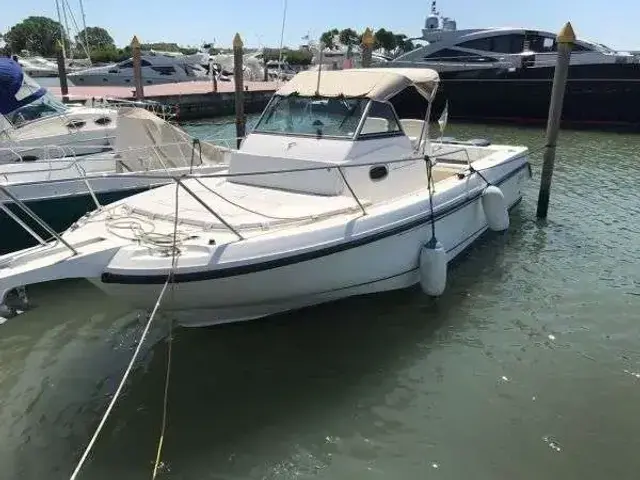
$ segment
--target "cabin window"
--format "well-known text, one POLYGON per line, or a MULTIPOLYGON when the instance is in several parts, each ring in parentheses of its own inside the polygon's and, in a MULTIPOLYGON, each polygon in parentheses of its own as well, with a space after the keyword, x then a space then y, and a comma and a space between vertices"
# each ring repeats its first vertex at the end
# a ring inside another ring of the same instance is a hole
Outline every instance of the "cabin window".
POLYGON ((554 38, 536 35, 526 38, 529 42, 529 49, 534 52, 539 53, 557 52, 557 44, 554 38))
POLYGON ((450 49, 443 49, 432 53, 424 57, 425 60, 433 60, 447 62, 460 62, 475 63, 490 62, 497 61, 493 58, 473 53, 450 49))
POLYGON ((524 39, 524 35, 520 34, 509 34, 507 35, 502 35, 480 38, 463 42, 457 45, 459 47, 467 48, 471 49, 489 51, 499 53, 520 53, 523 51, 524 39))
POLYGON ((152 71, 153 70, 163 75, 171 75, 176 73, 175 67, 171 66, 155 66, 157 67, 152 67, 152 71))
POLYGON ((118 63, 118 67, 123 68, 133 68, 133 62, 132 60, 128 60, 123 62, 122 61, 119 65, 118 63))
POLYGON ((367 115, 364 121, 360 136, 375 136, 398 133, 401 133, 401 129, 396 116, 390 104, 376 101, 372 101, 367 115))
POLYGON ((269 133, 285 135, 295 135, 342 138, 353 138, 368 101, 362 98, 340 98, 302 97, 294 94, 287 96, 275 96, 265 110, 254 130, 257 133, 269 133))

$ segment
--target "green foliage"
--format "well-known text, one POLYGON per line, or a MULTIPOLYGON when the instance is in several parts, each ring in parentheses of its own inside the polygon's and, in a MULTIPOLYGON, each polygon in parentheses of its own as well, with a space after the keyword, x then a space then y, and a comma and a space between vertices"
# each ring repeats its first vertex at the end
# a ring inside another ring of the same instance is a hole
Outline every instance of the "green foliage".
MULTIPOLYGON (((409 40, 405 34, 398 34, 380 27, 374 34, 374 49, 381 49, 390 54, 397 55, 414 49, 415 45, 409 40)), ((347 28, 340 30, 334 28, 325 32, 321 35, 320 40, 325 46, 331 49, 336 47, 334 39, 338 35, 339 42, 349 48, 362 44, 362 37, 364 32, 359 33, 353 29, 347 28)))
POLYGON ((95 48, 100 49, 115 48, 115 43, 108 31, 100 27, 88 27, 85 29, 81 30, 75 38, 75 42, 83 44, 85 43, 85 37, 87 40, 87 47, 90 49, 95 48))
POLYGON ((55 56, 58 48, 58 41, 63 40, 67 49, 69 45, 69 40, 66 36, 62 39, 60 23, 53 20, 47 17, 35 16, 30 16, 21 22, 13 26, 5 36, 5 40, 8 45, 8 49, 14 53, 18 53, 23 50, 27 50, 31 53, 47 57, 55 56))
MULTIPOLYGON (((307 50, 291 50, 283 47, 282 58, 291 65, 310 65, 312 58, 312 53, 307 50)), ((279 60, 280 56, 280 52, 279 49, 263 49, 264 61, 279 60)))
POLYGON ((320 38, 320 42, 327 48, 331 49, 335 47, 334 37, 340 33, 338 29, 334 27, 334 29, 327 31, 322 34, 320 38))

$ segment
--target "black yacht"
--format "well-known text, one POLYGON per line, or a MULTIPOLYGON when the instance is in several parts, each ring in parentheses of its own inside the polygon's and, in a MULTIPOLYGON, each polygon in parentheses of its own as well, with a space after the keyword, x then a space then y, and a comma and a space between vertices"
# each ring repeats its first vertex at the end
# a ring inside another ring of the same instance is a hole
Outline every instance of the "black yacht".
MULTIPOLYGON (((455 21, 439 14, 434 1, 420 38, 414 40, 424 40, 428 44, 406 53, 387 63, 385 67, 410 67, 431 68, 439 72, 442 81, 437 102, 440 108, 448 101, 449 119, 490 120, 533 123, 544 122, 547 117, 557 52, 556 33, 522 28, 492 28, 457 30, 455 21)), ((620 126, 640 131, 640 57, 631 53, 615 51, 599 43, 578 39, 573 46, 563 112, 564 125, 609 127, 620 126)))

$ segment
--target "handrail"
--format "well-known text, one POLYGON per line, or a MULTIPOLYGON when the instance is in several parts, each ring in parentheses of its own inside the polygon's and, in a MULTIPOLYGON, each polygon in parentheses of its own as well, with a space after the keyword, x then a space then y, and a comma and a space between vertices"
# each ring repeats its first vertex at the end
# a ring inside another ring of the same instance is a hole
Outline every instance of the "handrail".
MULTIPOLYGON (((97 175, 93 178, 109 178, 114 176, 121 177, 155 179, 163 179, 176 182, 178 187, 181 187, 203 207, 228 229, 237 236, 239 240, 244 240, 244 236, 239 231, 212 208, 184 183, 185 180, 203 178, 230 178, 257 175, 278 174, 333 169, 337 169, 351 194, 362 211, 363 215, 367 214, 366 209, 349 183, 343 171, 344 168, 354 168, 380 165, 379 161, 343 165, 337 164, 280 170, 230 173, 227 169, 225 173, 190 173, 179 176, 169 175, 142 175, 136 172, 131 174, 127 173, 97 175)), ((0 191, 10 198, 20 208, 58 241, 65 245, 75 256, 78 252, 32 211, 26 204, 9 192, 5 186, 0 183, 0 191)), ((385 161, 386 165, 426 159, 422 156, 412 156, 407 158, 385 161)), ((43 242, 42 238, 14 215, 8 214, 41 243, 43 242)), ((449 155, 453 153, 466 152, 469 161, 467 148, 472 146, 462 146, 461 148, 448 151, 442 154, 449 155)), ((524 153, 511 159, 510 162, 529 155, 529 149, 525 147, 524 153)), ((89 183, 85 181, 86 185, 91 193, 98 208, 102 208, 94 195, 89 183)), ((0 208, 5 211, 5 207, 0 201, 0 208)), ((437 159, 437 154, 429 157, 437 159)))
POLYGON ((75 255, 79 254, 74 248, 37 215, 23 202, 9 191, 6 187, 0 184, 0 192, 4 193, 8 197, 22 210, 36 222, 39 226, 45 230, 57 240, 63 244, 75 255))

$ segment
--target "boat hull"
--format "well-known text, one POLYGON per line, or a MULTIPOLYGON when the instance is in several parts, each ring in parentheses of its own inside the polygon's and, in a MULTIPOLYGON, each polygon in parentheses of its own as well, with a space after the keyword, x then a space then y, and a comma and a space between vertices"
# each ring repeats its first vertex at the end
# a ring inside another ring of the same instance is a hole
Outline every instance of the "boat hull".
MULTIPOLYGON (((336 300, 351 296, 411 287, 420 281, 418 262, 420 249, 431 237, 431 224, 429 220, 416 223, 395 226, 372 239, 327 250, 326 254, 314 254, 312 258, 284 258, 267 266, 256 263, 236 274, 208 276, 206 271, 201 280, 194 276, 187 281, 179 280, 173 284, 163 300, 163 309, 171 310, 183 326, 203 326, 254 319, 277 313, 336 300)), ((488 228, 480 195, 463 202, 436 219, 436 235, 447 251, 448 262, 453 259, 485 232, 488 228)), ((148 282, 140 278, 133 281, 120 281, 103 275, 101 279, 90 280, 108 294, 121 298, 137 308, 150 308, 154 305, 163 286, 163 281, 148 282)), ((510 172, 499 185, 509 206, 515 205, 522 197, 523 186, 529 176, 527 163, 510 172)))
MULTIPOLYGON (((547 121, 554 71, 554 66, 512 70, 502 69, 481 69, 441 73, 441 84, 436 101, 437 107, 433 110, 440 110, 443 104, 448 101, 450 119, 474 121, 503 121, 539 124, 547 121)), ((562 121, 564 126, 580 127, 621 128, 635 131, 640 130, 640 110, 636 107, 640 102, 640 64, 604 64, 599 66, 587 65, 572 65, 569 70, 568 81, 564 97, 562 121)))

